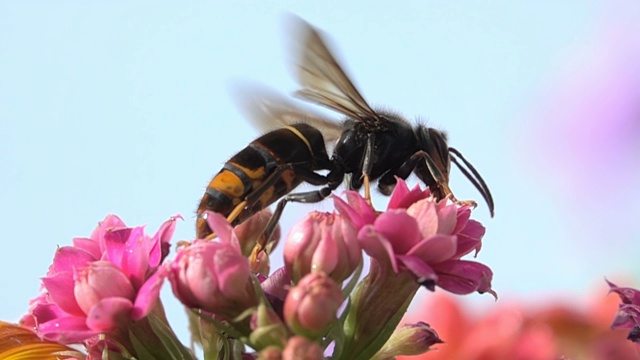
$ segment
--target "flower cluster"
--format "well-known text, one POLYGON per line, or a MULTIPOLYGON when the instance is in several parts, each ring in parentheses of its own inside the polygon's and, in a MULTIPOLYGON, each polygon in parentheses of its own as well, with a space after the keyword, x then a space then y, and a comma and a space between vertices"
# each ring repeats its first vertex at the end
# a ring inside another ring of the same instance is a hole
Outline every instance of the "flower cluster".
POLYGON ((173 259, 166 259, 177 216, 166 222, 154 236, 145 236, 142 227, 128 227, 116 216, 108 216, 88 239, 74 239, 74 245, 58 249, 51 268, 43 280, 43 293, 32 301, 30 313, 22 319, 22 325, 33 330, 40 338, 62 344, 82 344, 87 351, 86 355, 73 354, 72 358, 119 358, 172 357, 195 359, 194 349, 188 349, 177 340, 163 314, 158 294, 162 283, 168 280, 175 295, 189 311, 193 340, 201 346, 205 358, 282 359, 322 359, 328 355, 335 359, 389 359, 400 355, 419 354, 442 342, 434 329, 423 321, 397 326, 416 292, 422 286, 432 291, 438 287, 456 294, 476 292, 495 294, 491 287, 492 273, 488 266, 461 258, 480 249, 485 227, 470 218, 471 210, 468 206, 435 199, 428 190, 409 187, 400 179, 385 211, 379 213, 357 192, 347 190, 343 198, 334 196, 335 213, 311 212, 290 230, 284 241, 284 266, 271 272, 269 256, 279 237, 278 228, 267 247, 257 245, 271 214, 267 209, 234 228, 219 214, 207 211, 202 218, 215 235, 212 240, 198 239, 180 245, 173 259), (363 253, 370 256, 368 273, 361 279, 364 264, 363 253))
POLYGON ((31 301, 30 311, 21 321, 22 325, 33 329, 40 338, 64 344, 84 344, 90 352, 103 353, 115 348, 118 352, 133 354, 138 353, 132 342, 130 331, 133 324, 146 318, 157 308, 159 293, 163 279, 160 265, 169 252, 169 242, 179 216, 173 217, 164 223, 154 236, 146 236, 143 227, 127 227, 121 219, 114 215, 109 215, 100 223, 89 238, 75 238, 72 245, 57 249, 47 275, 42 278, 42 293, 31 301))

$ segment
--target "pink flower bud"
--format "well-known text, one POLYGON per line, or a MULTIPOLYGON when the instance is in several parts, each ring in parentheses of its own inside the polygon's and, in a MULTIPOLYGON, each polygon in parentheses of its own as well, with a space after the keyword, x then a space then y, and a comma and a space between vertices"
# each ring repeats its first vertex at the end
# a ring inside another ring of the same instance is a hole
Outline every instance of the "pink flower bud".
POLYGON ((259 355, 256 359, 263 360, 282 360, 282 349, 276 346, 270 346, 260 351, 259 355))
POLYGON ((264 231, 266 226, 271 219, 273 214, 270 209, 265 209, 250 217, 250 218, 234 228, 234 231, 239 241, 242 251, 245 256, 249 256, 257 243, 264 243, 269 240, 268 244, 266 244, 267 252, 273 247, 275 247, 281 236, 280 226, 278 225, 269 239, 264 239, 264 231))
POLYGON ((317 343, 300 336, 295 336, 290 338, 282 354, 282 360, 319 360, 324 359, 322 348, 319 343, 317 343))
POLYGON ((284 308, 284 317, 287 324, 295 334, 303 335, 309 338, 315 338, 323 336, 330 324, 336 319, 338 309, 343 300, 341 290, 338 284, 324 273, 315 272, 305 276, 297 285, 290 290, 285 301, 284 308))
POLYGON ((335 214, 316 212, 312 212, 293 227, 286 239, 284 249, 285 265, 293 280, 297 281, 310 272, 324 272, 336 281, 341 282, 350 276, 362 259, 361 249, 357 239, 357 232, 351 224, 335 214))
POLYGON ((75 281, 74 294, 80 308, 88 315, 92 308, 104 299, 113 298, 122 298, 133 301, 136 294, 133 286, 123 271, 118 268, 112 263, 105 261, 95 261, 85 268, 78 271, 75 276, 75 281))
POLYGON ((376 354, 373 358, 380 359, 394 358, 401 355, 418 355, 430 350, 431 346, 442 342, 435 331, 427 324, 423 322, 415 324, 406 324, 400 327, 396 328, 392 335, 382 348, 376 354))
POLYGON ((215 241, 206 241, 196 240, 189 246, 181 250, 171 264, 169 277, 174 293, 182 303, 189 307, 202 309, 226 318, 233 318, 248 308, 257 305, 257 298, 253 287, 250 281, 250 271, 248 261, 241 253, 237 242, 216 239, 215 241))

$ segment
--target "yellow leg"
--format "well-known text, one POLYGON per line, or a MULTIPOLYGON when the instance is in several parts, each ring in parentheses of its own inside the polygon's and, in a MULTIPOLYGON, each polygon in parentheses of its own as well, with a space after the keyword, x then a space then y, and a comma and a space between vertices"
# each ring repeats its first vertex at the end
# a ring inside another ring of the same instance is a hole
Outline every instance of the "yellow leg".
MULTIPOLYGON (((245 201, 240 202, 227 217, 227 222, 231 223, 239 216, 246 206, 247 202, 245 201)), ((216 238, 218 236, 214 233, 210 234, 203 239, 205 240, 211 240, 216 238)))
POLYGON ((245 208, 247 204, 246 200, 238 204, 233 210, 227 217, 227 222, 231 223, 236 219, 245 208))
POLYGON ((365 195, 365 199, 368 204, 372 206, 371 196, 370 189, 370 180, 368 174, 363 174, 364 179, 363 180, 365 195))
POLYGON ((450 200, 458 205, 463 206, 470 206, 474 208, 474 210, 477 206, 477 203, 473 200, 458 200, 454 195, 449 187, 446 183, 445 183, 441 185, 446 195, 450 200))

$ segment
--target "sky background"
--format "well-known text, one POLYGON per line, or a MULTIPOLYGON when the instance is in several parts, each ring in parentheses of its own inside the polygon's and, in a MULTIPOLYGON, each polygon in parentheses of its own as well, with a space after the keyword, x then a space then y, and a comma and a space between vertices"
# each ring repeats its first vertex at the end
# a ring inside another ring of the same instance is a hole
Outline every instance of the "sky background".
MULTIPOLYGON (((334 49, 361 92, 372 105, 390 108, 449 133, 450 144, 463 152, 490 185, 496 204, 496 216, 491 220, 479 194, 458 170, 452 170, 451 187, 459 199, 476 198, 480 205, 473 215, 488 228, 478 260, 494 269, 494 287, 503 301, 545 302, 553 297, 578 302, 608 278, 640 287, 640 189, 640 84, 640 2, 603 0, 551 2, 474 1, 456 2, 427 1, 367 2, 255 2, 168 4, 164 2, 133 1, 125 4, 64 2, 29 4, 0 0, 0 227, 4 232, 0 254, 0 320, 16 321, 27 309, 29 299, 35 296, 57 246, 70 245, 72 237, 87 236, 107 213, 116 213, 129 225, 147 224, 150 235, 169 217, 179 212, 186 220, 179 224, 173 242, 194 238, 194 211, 210 179, 231 156, 259 134, 242 116, 229 93, 230 85, 239 80, 260 82, 285 93, 295 90, 285 46, 291 37, 283 23, 286 12, 297 14, 329 34, 334 49)), ((183 312, 165 285, 163 296, 176 331, 185 336, 183 312)), ((324 204, 291 206, 283 217, 284 230, 309 210, 330 208, 324 204)), ((492 296, 474 294, 464 298, 476 306, 492 306, 492 296)), ((384 197, 374 202, 384 208, 384 197)))

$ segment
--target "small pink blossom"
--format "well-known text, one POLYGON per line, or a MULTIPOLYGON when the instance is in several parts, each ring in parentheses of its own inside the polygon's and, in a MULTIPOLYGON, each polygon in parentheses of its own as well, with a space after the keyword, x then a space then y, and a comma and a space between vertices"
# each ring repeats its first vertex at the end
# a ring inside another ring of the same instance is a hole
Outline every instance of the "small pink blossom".
POLYGON ((392 335, 382 348, 378 352, 375 357, 377 359, 387 359, 394 358, 401 355, 416 355, 424 353, 431 349, 432 346, 443 342, 438 336, 435 330, 430 327, 428 324, 421 321, 414 324, 405 324, 395 329, 392 335))
POLYGON ((323 272, 327 274, 337 282, 342 282, 351 275, 362 259, 362 252, 356 237, 357 233, 353 226, 341 217, 331 213, 312 212, 294 226, 287 236, 284 247, 284 259, 287 270, 292 276, 293 280, 297 282, 305 275, 311 272, 323 272))
POLYGON ((339 285, 326 274, 319 272, 315 272, 309 274, 302 278, 298 284, 290 290, 284 304, 284 317, 287 324, 295 334, 303 335, 309 338, 317 338, 323 336, 329 325, 336 320, 339 307, 343 300, 339 285))
POLYGON ((372 258, 391 267, 395 272, 406 271, 413 273, 417 281, 432 291, 436 285, 456 294, 466 294, 475 291, 481 293, 488 292, 495 295, 491 287, 492 271, 486 266, 480 263, 460 259, 472 251, 478 252, 481 247, 481 239, 486 231, 479 222, 470 219, 471 209, 467 206, 460 207, 445 200, 437 201, 432 197, 428 189, 420 190, 419 185, 410 191, 405 182, 400 179, 390 199, 388 209, 376 217, 373 210, 357 192, 347 192, 348 204, 339 198, 334 198, 336 209, 359 230, 358 239, 362 247, 372 258))
POLYGON ((40 337, 64 343, 75 343, 85 341, 96 335, 117 330, 132 320, 138 320, 148 315, 157 302, 164 274, 158 267, 168 252, 170 239, 175 227, 175 222, 180 216, 173 217, 164 223, 153 237, 145 236, 143 227, 128 228, 121 219, 114 215, 108 215, 98 226, 89 238, 74 238, 74 246, 61 247, 57 250, 47 275, 42 279, 44 293, 32 300, 30 314, 23 318, 22 323, 27 326, 33 326, 40 337))
POLYGON ((218 237, 210 241, 204 240, 197 240, 179 251, 175 259, 170 265, 169 279, 174 293, 182 303, 189 307, 201 309, 229 319, 233 318, 248 308, 257 305, 257 298, 250 280, 251 274, 248 260, 242 253, 236 236, 231 226, 221 214, 211 213, 207 219, 210 226, 218 237))

